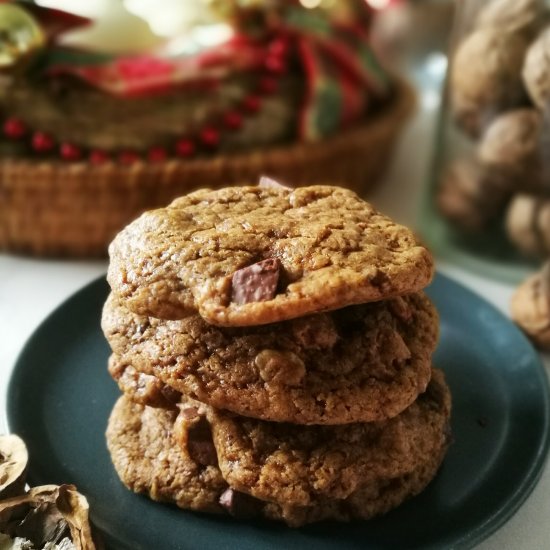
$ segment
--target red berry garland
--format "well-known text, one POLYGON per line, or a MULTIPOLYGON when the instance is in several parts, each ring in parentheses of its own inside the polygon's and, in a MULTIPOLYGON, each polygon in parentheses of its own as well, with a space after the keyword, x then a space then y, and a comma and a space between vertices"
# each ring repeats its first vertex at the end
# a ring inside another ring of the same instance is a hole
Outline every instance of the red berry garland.
POLYGON ((69 143, 62 143, 60 146, 60 155, 62 159, 69 161, 76 161, 82 159, 82 152, 79 147, 73 144, 69 143))
POLYGON ((200 136, 201 143, 208 148, 214 148, 218 146, 220 141, 220 132, 216 128, 210 127, 206 127, 201 131, 200 136))
MULTIPOLYGON (((283 38, 274 40, 269 47, 269 53, 264 62, 265 68, 263 74, 259 75, 255 85, 256 93, 249 93, 242 101, 240 108, 233 108, 222 114, 216 124, 210 124, 201 129, 195 136, 183 137, 177 140, 171 149, 172 154, 180 158, 191 158, 197 154, 199 144, 204 151, 215 151, 222 141, 224 132, 236 132, 243 128, 246 116, 254 116, 262 109, 262 95, 271 95, 278 91, 279 87, 277 77, 287 71, 287 60, 289 52, 289 42, 283 38)), ((42 155, 56 152, 61 159, 70 162, 78 161, 85 158, 93 165, 103 164, 114 158, 121 164, 129 165, 142 158, 152 163, 162 162, 168 159, 170 149, 163 146, 153 146, 141 154, 135 151, 116 151, 113 156, 109 153, 100 149, 87 150, 73 143, 64 142, 57 145, 54 137, 45 132, 39 131, 30 132, 25 123, 17 117, 9 117, 4 120, 2 130, 6 139, 15 140, 29 139, 30 148, 36 153, 42 155)))
POLYGON ((54 139, 48 134, 43 132, 34 132, 32 136, 31 142, 31 146, 34 151, 38 153, 46 153, 50 152, 54 149, 55 145, 54 139))
POLYGON ((192 140, 183 138, 176 143, 175 151, 177 156, 181 157, 186 158, 190 157, 194 155, 196 149, 195 145, 192 140))
POLYGON ((8 118, 4 123, 3 128, 3 132, 6 137, 10 139, 20 139, 26 135, 27 129, 24 123, 20 119, 14 118, 8 118))
POLYGON ((129 151, 123 151, 119 153, 118 158, 119 163, 124 165, 128 165, 132 164, 140 159, 140 157, 138 153, 134 151, 131 151, 127 150, 129 151))
POLYGON ((250 95, 245 98, 243 102, 243 106, 248 113, 255 114, 260 110, 261 105, 261 101, 259 97, 254 95, 250 95))
POLYGON ((167 159, 168 155, 167 150, 162 147, 153 147, 149 149, 147 155, 147 159, 151 162, 155 163, 156 162, 161 162, 167 159))
POLYGON ((96 165, 104 163, 108 161, 109 160, 109 156, 105 151, 97 149, 93 149, 95 150, 90 151, 88 159, 91 163, 96 165))
POLYGON ((278 83, 276 79, 270 76, 266 76, 261 78, 259 83, 258 90, 260 92, 268 95, 272 94, 276 92, 278 88, 278 83))
POLYGON ((224 115, 224 123, 227 128, 231 130, 238 130, 242 127, 243 123, 243 118, 241 114, 237 111, 230 111, 224 115))

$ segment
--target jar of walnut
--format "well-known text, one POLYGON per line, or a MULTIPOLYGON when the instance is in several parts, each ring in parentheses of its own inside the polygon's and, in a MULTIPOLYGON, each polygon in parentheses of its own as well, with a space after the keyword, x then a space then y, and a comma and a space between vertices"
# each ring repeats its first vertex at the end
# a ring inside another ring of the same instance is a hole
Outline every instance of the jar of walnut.
POLYGON ((525 260, 550 256, 550 217, 547 213, 547 206, 550 202, 550 9, 544 0, 458 0, 455 24, 449 51, 446 91, 440 114, 440 131, 437 135, 435 168, 433 172, 433 192, 430 197, 432 213, 440 222, 446 237, 445 242, 461 248, 466 253, 491 262, 521 263, 525 260))

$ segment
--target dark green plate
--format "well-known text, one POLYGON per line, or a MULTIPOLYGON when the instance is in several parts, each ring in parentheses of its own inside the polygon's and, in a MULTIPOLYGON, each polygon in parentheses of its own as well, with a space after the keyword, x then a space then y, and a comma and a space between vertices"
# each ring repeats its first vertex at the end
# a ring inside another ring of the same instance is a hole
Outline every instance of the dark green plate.
POLYGON ((515 512, 533 488, 540 475, 548 449, 549 437, 549 396, 546 376, 536 353, 520 332, 500 313, 477 296, 440 275, 428 291, 440 311, 442 335, 434 363, 445 370, 455 400, 452 424, 455 440, 437 477, 425 492, 384 517, 373 521, 342 524, 329 522, 295 530, 265 522, 243 522, 182 511, 174 507, 151 502, 124 489, 113 470, 103 438, 109 412, 119 393, 107 374, 106 363, 109 351, 99 328, 100 310, 109 290, 101 279, 82 289, 50 315, 30 339, 17 362, 9 387, 8 416, 11 429, 27 441, 31 458, 29 473, 31 484, 74 483, 89 498, 93 521, 104 533, 112 548, 145 549, 280 549, 409 548, 472 547, 499 527, 515 512))

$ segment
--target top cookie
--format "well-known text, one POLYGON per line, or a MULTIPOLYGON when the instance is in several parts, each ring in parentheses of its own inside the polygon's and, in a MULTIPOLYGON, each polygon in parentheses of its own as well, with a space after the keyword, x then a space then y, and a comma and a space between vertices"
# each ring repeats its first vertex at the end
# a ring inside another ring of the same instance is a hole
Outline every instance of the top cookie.
POLYGON ((111 260, 108 273, 108 280, 114 292, 125 301, 126 306, 137 313, 165 319, 179 319, 197 311, 208 323, 224 326, 248 326, 276 322, 349 305, 374 301, 419 290, 429 283, 433 274, 433 260, 427 249, 420 245, 410 230, 385 217, 351 191, 339 187, 315 186, 292 189, 281 187, 227 187, 216 191, 203 189, 177 199, 166 208, 147 212, 119 233, 109 248, 111 260))

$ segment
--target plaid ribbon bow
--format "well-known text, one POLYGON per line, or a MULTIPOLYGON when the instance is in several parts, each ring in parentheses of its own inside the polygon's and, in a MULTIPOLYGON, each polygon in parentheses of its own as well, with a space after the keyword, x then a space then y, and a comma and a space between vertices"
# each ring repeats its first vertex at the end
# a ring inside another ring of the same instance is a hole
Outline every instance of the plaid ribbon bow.
POLYGON ((203 50, 197 54, 168 57, 149 55, 118 57, 66 48, 51 44, 40 66, 40 71, 47 76, 65 74, 72 75, 109 94, 120 97, 146 96, 181 88, 201 86, 208 89, 236 74, 261 70, 269 53, 269 48, 275 39, 283 39, 289 46, 288 51, 295 56, 306 77, 305 95, 298 120, 297 133, 302 140, 310 141, 322 138, 350 125, 362 117, 370 101, 380 100, 388 94, 390 85, 388 77, 374 56, 365 30, 361 25, 352 23, 336 23, 317 11, 289 6, 275 24, 261 37, 235 32, 231 38, 220 45, 203 50))

